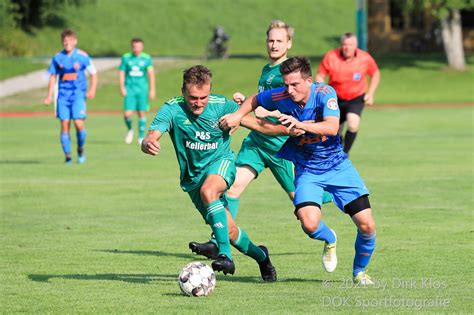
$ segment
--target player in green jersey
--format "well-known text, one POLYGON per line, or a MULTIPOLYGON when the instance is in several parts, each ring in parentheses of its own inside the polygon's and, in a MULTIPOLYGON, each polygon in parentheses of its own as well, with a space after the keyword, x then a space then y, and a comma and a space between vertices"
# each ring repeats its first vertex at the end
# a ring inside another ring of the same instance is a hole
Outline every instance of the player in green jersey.
MULTIPOLYGON (((236 160, 236 178, 234 183, 226 193, 226 198, 230 212, 234 219, 238 210, 240 196, 248 186, 265 168, 269 168, 275 178, 288 195, 290 199, 294 200, 294 170, 291 162, 281 158, 277 158, 276 154, 288 138, 287 136, 271 136, 255 131, 251 131, 242 144, 236 160)), ((294 30, 291 26, 281 20, 273 20, 267 30, 267 51, 269 63, 263 67, 258 84, 258 91, 260 92, 284 86, 283 78, 280 72, 280 64, 287 59, 288 51, 292 46, 292 41, 294 30)), ((192 252, 203 255, 209 258, 215 257, 218 251, 216 242, 212 239, 207 243, 190 242, 189 246, 192 252)), ((279 121, 271 116, 278 116, 279 113, 272 113, 259 106, 255 112, 257 116, 275 122, 279 121)), ((238 104, 242 104, 246 97, 242 93, 237 92, 232 96, 238 104)), ((332 202, 332 195, 324 191, 323 203, 332 202)))
POLYGON ((146 122, 146 113, 149 109, 148 97, 152 101, 155 97, 155 78, 152 58, 147 54, 143 52, 144 46, 143 40, 139 38, 133 38, 131 41, 131 49, 132 51, 123 55, 119 69, 119 80, 121 93, 124 98, 123 106, 124 110, 124 118, 127 128, 127 133, 124 141, 129 145, 133 140, 134 133, 132 126, 132 115, 135 110, 138 114, 138 141, 140 144, 145 134, 146 122))
MULTIPOLYGON (((246 255, 256 260, 260 268, 261 275, 264 281, 272 282, 276 280, 276 272, 270 260, 267 248, 261 245, 257 246, 252 242, 245 231, 238 226, 226 208, 224 193, 234 182, 236 172, 233 153, 230 149, 230 136, 228 131, 221 131, 218 121, 221 117, 238 109, 238 104, 222 96, 211 93, 211 83, 212 75, 210 70, 203 66, 198 65, 185 70, 183 77, 182 96, 176 97, 165 103, 156 115, 144 140, 141 147, 143 152, 152 155, 158 154, 161 148, 159 140, 165 132, 169 133, 173 144, 180 168, 180 180, 181 188, 188 194, 205 221, 211 228, 218 246, 218 254, 212 264, 213 270, 234 274, 235 268, 230 249, 230 244, 246 255)), ((260 131, 268 125, 273 128, 277 134, 287 132, 286 127, 268 122, 250 116, 241 124, 260 131)))

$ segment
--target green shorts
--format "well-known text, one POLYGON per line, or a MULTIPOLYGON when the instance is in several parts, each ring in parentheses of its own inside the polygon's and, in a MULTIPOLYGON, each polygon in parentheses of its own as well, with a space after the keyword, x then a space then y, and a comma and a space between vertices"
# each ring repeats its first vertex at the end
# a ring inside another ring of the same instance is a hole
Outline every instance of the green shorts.
POLYGON ((246 138, 242 143, 241 148, 235 162, 236 166, 244 166, 246 165, 254 169, 258 176, 267 166, 271 171, 273 175, 283 189, 287 192, 295 192, 294 177, 294 173, 293 164, 289 161, 275 156, 275 152, 271 152, 263 148, 258 147, 255 142, 248 138, 246 138))
MULTIPOLYGON (((235 179, 236 172, 236 168, 233 160, 226 159, 222 159, 217 161, 210 165, 205 174, 202 178, 201 182, 198 187, 188 192, 188 194, 196 208, 200 213, 205 221, 206 219, 207 207, 202 201, 200 193, 201 186, 209 175, 214 174, 221 176, 225 180, 227 184, 226 190, 230 188, 233 183, 235 179)), ((224 206, 228 206, 223 193, 223 195, 220 200, 224 203, 224 206)))
POLYGON ((149 111, 148 94, 146 90, 141 92, 132 91, 130 88, 128 91, 127 89, 127 94, 124 98, 124 99, 123 103, 124 111, 149 111))

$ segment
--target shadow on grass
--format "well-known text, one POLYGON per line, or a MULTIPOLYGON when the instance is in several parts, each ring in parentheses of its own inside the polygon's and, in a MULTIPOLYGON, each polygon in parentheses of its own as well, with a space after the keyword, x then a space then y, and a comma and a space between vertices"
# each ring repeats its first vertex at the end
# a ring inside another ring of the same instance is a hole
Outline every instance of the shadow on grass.
POLYGON ((113 250, 109 250, 105 249, 107 250, 97 250, 95 251, 101 252, 117 254, 130 254, 148 256, 170 257, 174 257, 186 259, 195 259, 197 256, 193 254, 176 253, 172 253, 160 251, 156 251, 134 250, 119 250, 115 249, 113 250))
MULTIPOLYGON (((36 274, 29 274, 28 277, 31 281, 49 283, 51 279, 83 280, 88 281, 118 281, 137 284, 136 283, 148 284, 154 281, 177 282, 178 278, 178 274, 127 274, 108 273, 104 274, 72 274, 58 275, 36 274)), ((217 281, 248 283, 258 283, 267 285, 268 283, 263 282, 260 277, 222 275, 218 274, 217 281)), ((317 279, 284 278, 280 278, 277 282, 291 283, 295 282, 300 283, 321 283, 325 280, 317 279)))

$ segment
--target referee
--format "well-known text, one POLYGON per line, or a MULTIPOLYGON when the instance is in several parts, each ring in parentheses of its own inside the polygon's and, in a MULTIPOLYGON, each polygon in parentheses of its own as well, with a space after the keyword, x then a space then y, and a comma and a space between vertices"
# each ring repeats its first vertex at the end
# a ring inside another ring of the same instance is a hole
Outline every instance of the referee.
POLYGON ((370 54, 362 50, 357 48, 358 43, 355 33, 345 33, 340 40, 341 46, 326 53, 318 68, 318 71, 315 77, 315 81, 320 82, 324 82, 326 76, 330 76, 328 84, 333 87, 336 91, 338 98, 340 110, 340 128, 339 132, 342 138, 342 130, 347 120, 347 127, 346 132, 343 138, 343 146, 344 152, 348 153, 352 147, 358 131, 362 112, 365 104, 369 105, 373 105, 374 101, 374 96, 380 80, 380 73, 377 64, 370 54), (366 75, 371 77, 369 85, 367 83, 366 75))

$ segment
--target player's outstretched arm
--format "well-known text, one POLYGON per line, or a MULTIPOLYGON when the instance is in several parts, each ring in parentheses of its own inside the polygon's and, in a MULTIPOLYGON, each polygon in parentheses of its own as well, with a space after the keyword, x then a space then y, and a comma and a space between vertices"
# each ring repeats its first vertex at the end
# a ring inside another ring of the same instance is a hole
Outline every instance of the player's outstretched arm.
POLYGON ((142 152, 153 156, 158 154, 161 148, 160 143, 157 141, 161 138, 162 134, 160 131, 156 130, 150 130, 145 137, 142 142, 141 147, 142 152))
POLYGON ((280 123, 290 129, 295 128, 303 130, 308 133, 318 134, 323 135, 330 136, 334 136, 338 134, 339 126, 339 117, 333 116, 326 116, 322 122, 302 122, 298 121, 295 117, 283 114, 279 117, 280 123))
POLYGON ((247 98, 237 111, 233 113, 222 116, 219 121, 220 127, 224 130, 230 130, 230 134, 239 126, 241 121, 243 117, 255 109, 258 105, 256 97, 257 94, 255 94, 248 98, 247 98))
POLYGON ((375 93, 380 81, 380 72, 378 69, 373 75, 370 80, 369 86, 366 94, 364 97, 364 102, 368 105, 370 106, 374 104, 375 93))
POLYGON ((149 67, 147 71, 149 79, 149 99, 154 101, 156 93, 155 88, 155 76, 154 69, 153 67, 149 67))
POLYGON ((48 90, 47 95, 43 102, 46 105, 50 105, 52 100, 55 86, 56 80, 56 75, 52 74, 50 74, 48 85, 48 90))
POLYGON ((277 136, 281 135, 290 136, 297 136, 301 135, 305 133, 303 130, 294 128, 289 129, 284 126, 280 124, 276 124, 264 119, 257 118, 250 115, 245 115, 241 121, 241 125, 249 129, 272 136, 277 136))

